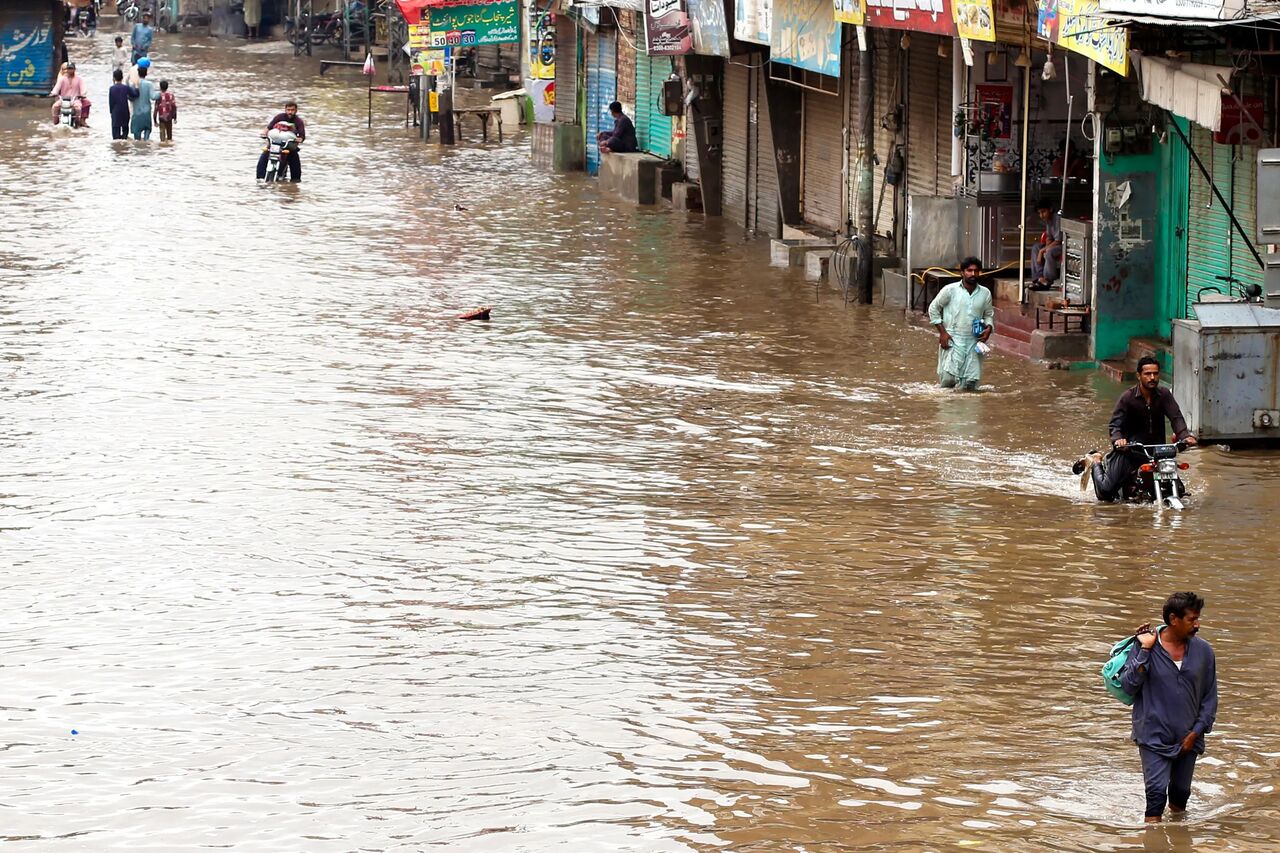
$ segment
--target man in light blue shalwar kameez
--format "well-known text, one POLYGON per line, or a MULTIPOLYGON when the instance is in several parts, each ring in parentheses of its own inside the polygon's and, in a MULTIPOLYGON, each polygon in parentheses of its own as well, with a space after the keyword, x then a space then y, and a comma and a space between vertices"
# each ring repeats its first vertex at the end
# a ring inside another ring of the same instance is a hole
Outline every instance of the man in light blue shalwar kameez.
POLYGON ((978 282, 981 271, 981 262, 976 258, 970 257, 961 262, 961 280, 944 286, 931 303, 928 312, 930 321, 939 332, 938 376, 942 387, 975 390, 981 380, 982 362, 976 346, 980 342, 985 343, 993 332, 994 310, 990 291, 978 282))

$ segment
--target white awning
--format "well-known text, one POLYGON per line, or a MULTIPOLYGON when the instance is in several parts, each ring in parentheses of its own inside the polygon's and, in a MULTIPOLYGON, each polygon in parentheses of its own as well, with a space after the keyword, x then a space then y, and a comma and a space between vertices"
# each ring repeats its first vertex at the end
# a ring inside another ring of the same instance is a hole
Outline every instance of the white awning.
POLYGON ((1137 23, 1161 25, 1214 27, 1280 19, 1280 0, 1100 0, 1098 8, 1116 23, 1137 23))
POLYGON ((1143 100, 1184 117, 1211 131, 1220 131, 1224 82, 1230 83, 1234 68, 1228 67, 1179 62, 1162 58, 1147 56, 1138 50, 1130 50, 1131 66, 1137 70, 1143 100))

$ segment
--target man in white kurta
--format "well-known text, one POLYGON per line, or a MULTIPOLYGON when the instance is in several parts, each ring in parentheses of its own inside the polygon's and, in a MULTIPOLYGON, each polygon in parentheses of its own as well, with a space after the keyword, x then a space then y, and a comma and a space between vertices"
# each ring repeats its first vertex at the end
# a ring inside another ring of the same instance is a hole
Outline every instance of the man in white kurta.
POLYGON ((970 257, 961 262, 961 280, 944 286, 931 303, 928 312, 930 321, 939 332, 938 376, 942 387, 975 390, 981 380, 982 362, 976 347, 979 342, 985 343, 993 332, 994 310, 990 291, 978 282, 981 271, 981 262, 976 258, 970 257))

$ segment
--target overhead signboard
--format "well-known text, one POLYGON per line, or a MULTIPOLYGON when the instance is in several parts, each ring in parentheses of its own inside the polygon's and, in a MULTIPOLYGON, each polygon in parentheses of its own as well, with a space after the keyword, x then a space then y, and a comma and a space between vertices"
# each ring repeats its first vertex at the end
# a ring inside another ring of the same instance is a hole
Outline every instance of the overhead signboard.
POLYGON ((734 37, 739 40, 769 46, 772 23, 773 0, 738 0, 735 4, 735 16, 734 37))
POLYGON ((996 41, 995 16, 991 0, 953 0, 953 13, 959 37, 978 41, 991 42, 996 41))
POLYGON ((513 1, 478 5, 466 5, 431 7, 429 13, 431 40, 431 47, 464 46, 518 42, 520 38, 519 5, 513 1))
POLYGON ((840 24, 835 20, 833 0, 775 0, 773 11, 770 51, 770 60, 837 78, 840 73, 840 24))
POLYGON ((1122 76, 1128 76, 1128 31, 1125 27, 1109 26, 1109 15, 1100 9, 1099 0, 1044 0, 1040 6, 1037 19, 1037 32, 1042 38, 1087 57, 1122 76))
POLYGON ((683 0, 646 0, 644 14, 646 38, 646 52, 652 56, 680 56, 690 53, 693 47, 690 20, 683 0))
POLYGON ((957 31, 952 9, 952 0, 866 0, 866 22, 868 26, 934 33, 942 35, 955 36, 957 31))
POLYGON ((694 52, 698 54, 727 57, 730 55, 728 30, 724 6, 722 0, 687 0, 693 39, 694 52))
POLYGON ((834 17, 837 22, 860 26, 864 25, 866 16, 866 8, 864 0, 834 0, 834 17))

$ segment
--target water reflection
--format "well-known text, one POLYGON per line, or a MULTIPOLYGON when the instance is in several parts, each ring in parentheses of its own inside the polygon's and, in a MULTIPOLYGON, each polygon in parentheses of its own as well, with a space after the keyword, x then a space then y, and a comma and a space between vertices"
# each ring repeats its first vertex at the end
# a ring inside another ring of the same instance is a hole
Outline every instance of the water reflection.
MULTIPOLYGON (((0 194, 5 423, 0 522, 6 530, 4 752, 15 776, 3 833, 58 849, 134 844, 176 849, 199 837, 247 849, 457 846, 466 849, 877 849, 1270 849, 1276 843, 1276 716, 1272 709, 1270 486, 1280 472, 1275 456, 1206 450, 1191 457, 1189 512, 1095 505, 1066 470, 1073 455, 1099 441, 1117 388, 1090 374, 1051 373, 996 356, 985 371, 990 392, 961 396, 932 387, 932 338, 883 310, 850 306, 766 265, 766 250, 723 225, 627 207, 597 195, 591 180, 534 173, 522 142, 442 150, 415 142, 387 115, 366 132, 363 83, 232 45, 166 40, 156 57, 184 105, 172 147, 47 134, 38 107, 0 128, 0 179, 31 192, 0 194), (1096 673, 1112 640, 1148 618, 1170 590, 1191 586, 1208 597, 1204 633, 1217 647, 1224 684, 1220 724, 1198 773, 1191 822, 1149 831, 1137 827, 1142 792, 1124 708, 1105 697, 1096 673), (309 125, 304 185, 255 187, 256 127, 286 95, 297 95, 309 125), (496 306, 489 325, 449 319, 477 303, 496 306)), ((105 39, 80 64, 93 81, 105 80, 105 39)))

